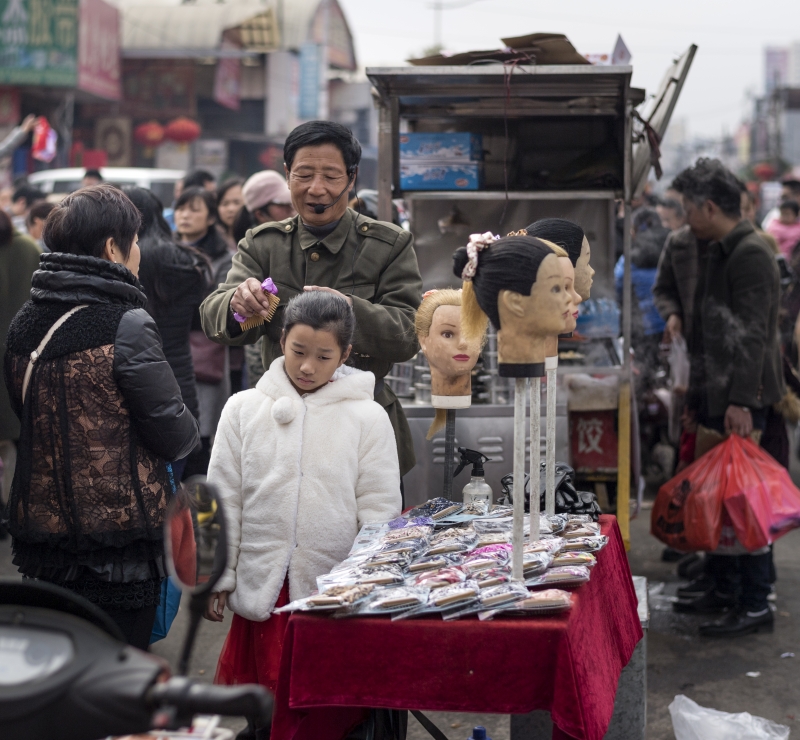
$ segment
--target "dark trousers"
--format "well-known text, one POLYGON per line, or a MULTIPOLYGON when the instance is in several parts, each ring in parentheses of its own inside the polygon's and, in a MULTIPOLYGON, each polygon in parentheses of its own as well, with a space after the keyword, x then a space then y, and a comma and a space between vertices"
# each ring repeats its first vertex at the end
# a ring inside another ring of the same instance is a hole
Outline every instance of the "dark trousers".
POLYGON ((135 609, 103 609, 120 628, 128 644, 142 650, 147 650, 149 645, 156 614, 157 606, 153 605, 135 609))
POLYGON ((711 553, 706 555, 705 571, 712 581, 715 589, 718 593, 735 597, 740 608, 752 612, 758 612, 768 607, 767 597, 771 589, 770 573, 773 553, 769 552, 759 555, 745 554, 736 556, 718 555, 711 553))

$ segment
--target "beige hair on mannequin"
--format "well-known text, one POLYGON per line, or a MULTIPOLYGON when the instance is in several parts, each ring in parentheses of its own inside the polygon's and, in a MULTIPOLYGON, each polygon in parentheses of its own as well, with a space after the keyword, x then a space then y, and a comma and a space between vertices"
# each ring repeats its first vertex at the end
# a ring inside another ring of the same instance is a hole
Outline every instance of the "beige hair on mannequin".
MULTIPOLYGON (((427 292, 416 312, 415 323, 415 331, 418 338, 424 339, 429 336, 434 319, 434 315, 439 308, 445 306, 454 306, 463 309, 462 291, 455 289, 442 289, 427 292)), ((445 426, 446 418, 446 410, 442 408, 436 408, 434 419, 427 433, 427 439, 431 439, 435 433, 439 431, 445 426)), ((475 336, 483 346, 488 326, 488 317, 484 314, 475 336)))

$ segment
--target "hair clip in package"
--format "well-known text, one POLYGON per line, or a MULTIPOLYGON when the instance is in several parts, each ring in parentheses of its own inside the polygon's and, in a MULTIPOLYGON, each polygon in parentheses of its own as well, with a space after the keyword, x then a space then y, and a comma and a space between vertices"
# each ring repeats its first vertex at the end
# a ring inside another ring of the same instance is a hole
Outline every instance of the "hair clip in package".
POLYGON ((408 515, 410 517, 431 517, 433 520, 438 521, 447 516, 458 513, 463 507, 463 504, 449 500, 443 497, 437 497, 428 501, 420 506, 411 510, 408 515))
POLYGON ((444 615, 453 610, 459 610, 477 602, 481 589, 475 581, 468 580, 463 582, 437 589, 431 592, 425 605, 409 610, 399 615, 393 616, 393 620, 431 613, 438 613, 444 615))
POLYGON ((571 607, 571 593, 558 589, 548 589, 527 594, 523 599, 499 607, 495 609, 479 613, 479 619, 483 621, 492 619, 496 615, 505 613, 516 616, 540 616, 568 611, 571 607))
POLYGON ((508 606, 525 598, 530 594, 522 583, 505 583, 481 591, 477 601, 457 610, 452 610, 442 615, 444 620, 450 620, 487 610, 496 609, 502 606, 508 606))
POLYGON ((551 566, 556 567, 578 565, 584 565, 590 568, 597 564, 595 556, 588 552, 579 552, 563 552, 553 558, 551 566))
POLYGON ((608 536, 600 535, 602 536, 580 537, 563 540, 563 549, 566 551, 598 552, 604 548, 608 543, 608 536))
POLYGON ((560 587, 572 587, 581 585, 589 581, 590 577, 590 570, 585 566, 563 566, 549 568, 543 574, 534 577, 525 581, 525 585, 530 588, 544 586, 556 585, 560 587))
POLYGON ((545 552, 524 552, 523 557, 523 578, 528 579, 544 573, 553 561, 553 554, 545 552))
POLYGON ((324 592, 297 600, 275 610, 275 613, 298 611, 333 610, 346 606, 352 606, 358 603, 372 593, 374 586, 370 585, 335 585, 328 588, 324 592))
POLYGON ((566 528, 561 534, 562 537, 566 539, 572 539, 580 537, 587 537, 600 536, 600 528, 599 524, 593 523, 585 523, 573 528, 566 528))
POLYGON ((477 536, 473 530, 463 529, 444 530, 446 531, 436 535, 431 539, 430 546, 426 553, 428 555, 432 555, 452 553, 461 553, 470 551, 475 547, 477 540, 477 536))
POLYGON ((464 559, 462 566, 465 571, 469 574, 474 574, 483 570, 496 568, 505 566, 509 563, 511 551, 511 545, 491 545, 493 546, 484 547, 474 551, 464 559))
POLYGON ((465 581, 467 577, 464 571, 457 567, 448 567, 440 570, 430 571, 424 571, 409 578, 410 585, 416 585, 425 586, 432 590, 444 587, 465 581))
POLYGON ((430 589, 424 586, 401 586, 396 588, 379 590, 370 598, 359 605, 359 607, 352 612, 359 616, 397 614, 405 612, 425 605, 428 600, 430 589))
POLYGON ((434 523, 433 519, 428 516, 420 516, 408 518, 403 516, 400 516, 388 522, 388 528, 392 530, 401 529, 418 526, 428 526, 433 527, 434 523))
POLYGON ((476 573, 473 577, 482 590, 506 583, 511 580, 511 570, 507 567, 498 567, 486 570, 482 570, 476 573))
POLYGON ((461 565, 461 559, 456 553, 445 555, 424 556, 415 560, 408 565, 407 570, 410 574, 421 573, 419 572, 438 570, 454 566, 461 565))
POLYGON ((280 302, 278 295, 278 290, 275 284, 269 276, 261 284, 260 288, 267 298, 269 305, 266 318, 259 314, 255 314, 249 318, 235 312, 233 313, 234 318, 240 325, 243 332, 261 325, 272 320, 280 302))
POLYGON ((382 536, 382 542, 396 542, 411 539, 427 538, 433 533, 434 529, 432 525, 415 525, 410 527, 391 529, 382 536))
POLYGON ((529 553, 540 552, 547 553, 554 555, 561 551, 564 547, 564 541, 559 537, 552 537, 550 538, 542 539, 525 543, 524 548, 524 552, 529 553))
POLYGON ((350 551, 351 555, 372 545, 383 535, 390 529, 386 523, 373 523, 363 525, 358 534, 350 551))

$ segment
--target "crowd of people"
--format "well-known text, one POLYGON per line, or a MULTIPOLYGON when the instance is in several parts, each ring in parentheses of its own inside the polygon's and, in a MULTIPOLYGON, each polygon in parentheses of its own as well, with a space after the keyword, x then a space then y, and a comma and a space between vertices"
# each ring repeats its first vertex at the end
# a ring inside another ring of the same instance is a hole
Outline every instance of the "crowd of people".
MULTIPOLYGON (((285 177, 270 170, 218 183, 209 172, 193 171, 176 185, 174 202, 166 208, 149 189, 104 184, 99 172, 86 172, 85 185, 54 205, 41 201, 21 183, 0 215, 0 338, 4 347, 5 388, 0 389, 0 450, 4 467, 5 525, 11 533, 14 562, 24 576, 59 583, 104 608, 134 645, 147 648, 165 574, 161 534, 167 503, 180 480, 200 472, 219 488, 229 521, 228 566, 208 606, 207 618, 221 622, 226 606, 236 615, 219 663, 218 681, 275 683, 285 620, 269 618, 273 608, 313 589, 314 579, 345 555, 360 525, 400 513, 403 476, 415 466, 412 439, 402 406, 384 379, 394 364, 409 360, 417 351, 413 317, 422 297, 422 284, 410 231, 352 208, 347 196, 355 182, 362 149, 348 128, 317 120, 297 127, 284 142, 285 177), (268 277, 281 298, 277 310, 263 285, 268 277)), ((788 439, 781 408, 795 359, 791 280, 781 289, 781 277, 798 259, 800 183, 786 182, 785 199, 762 231, 754 223, 755 202, 743 183, 716 161, 703 159, 677 176, 663 199, 646 201, 633 213, 630 258, 635 298, 633 342, 639 367, 657 363, 663 344, 685 337, 691 368, 680 451, 681 466, 694 460, 702 429, 755 437, 781 464, 788 466, 788 439), (779 330, 779 319, 792 325, 788 342, 779 330)), ((675 609, 710 614, 724 610, 723 618, 701 627, 703 634, 732 636, 771 626, 774 573, 770 548, 753 553, 708 553, 699 577, 682 591, 675 609)), ((580 226, 562 223, 575 229, 578 253, 586 239, 580 226)), ((625 268, 622 256, 616 270, 619 285, 625 268)), ((642 371, 642 385, 655 381, 642 371)))

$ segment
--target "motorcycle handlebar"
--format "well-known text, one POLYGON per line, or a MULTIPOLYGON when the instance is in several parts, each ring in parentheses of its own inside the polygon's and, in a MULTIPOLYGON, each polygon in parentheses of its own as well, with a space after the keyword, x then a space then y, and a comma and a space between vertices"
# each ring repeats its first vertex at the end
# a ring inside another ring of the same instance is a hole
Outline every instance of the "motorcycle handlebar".
POLYGON ((148 692, 148 698, 153 707, 166 708, 174 708, 180 715, 201 714, 215 714, 229 716, 244 716, 256 720, 259 724, 269 726, 271 722, 273 709, 273 698, 261 685, 247 684, 236 686, 221 686, 198 683, 184 677, 172 677, 168 681, 154 685, 148 692))

